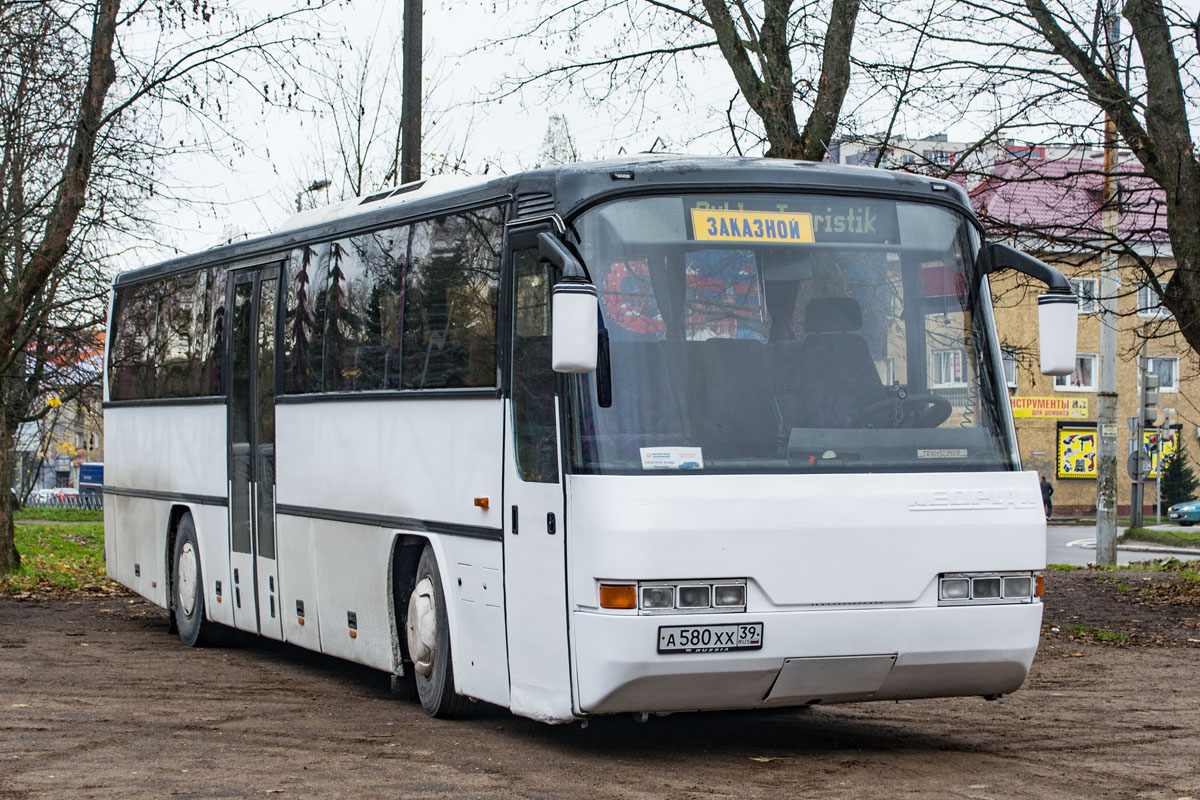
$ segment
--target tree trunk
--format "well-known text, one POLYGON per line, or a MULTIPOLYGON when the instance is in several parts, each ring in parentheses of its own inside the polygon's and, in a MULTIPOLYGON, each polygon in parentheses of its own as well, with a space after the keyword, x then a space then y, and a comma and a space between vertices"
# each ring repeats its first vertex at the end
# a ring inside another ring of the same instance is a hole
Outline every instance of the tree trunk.
POLYGON ((0 445, 0 574, 13 573, 20 565, 20 557, 15 546, 14 509, 14 497, 11 490, 13 465, 15 452, 13 437, 7 436, 7 402, 0 402, 0 435, 4 435, 4 441, 0 445))

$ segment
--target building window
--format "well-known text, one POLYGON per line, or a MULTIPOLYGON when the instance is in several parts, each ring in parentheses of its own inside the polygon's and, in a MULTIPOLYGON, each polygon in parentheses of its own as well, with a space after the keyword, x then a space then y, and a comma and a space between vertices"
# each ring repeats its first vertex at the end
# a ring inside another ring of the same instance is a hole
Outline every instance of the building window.
POLYGON ((1097 313, 1100 309, 1098 297, 1098 280, 1094 278, 1068 278, 1073 290, 1079 300, 1079 313, 1084 314, 1097 313))
POLYGON ((1149 283, 1141 283, 1138 288, 1136 297, 1137 301, 1137 313, 1139 317, 1159 318, 1171 316, 1170 312, 1162 306, 1160 298, 1149 283))
POLYGON ((933 351, 930 364, 931 374, 930 385, 934 387, 948 387, 965 386, 965 373, 964 369, 965 357, 964 351, 960 348, 946 350, 937 350, 933 351))
POLYGON ((1017 354, 1015 349, 1009 348, 1002 348, 1002 363, 1006 384, 1009 389, 1017 390, 1017 354))
POLYGON ((1156 374, 1159 379, 1159 392, 1178 392, 1179 388, 1178 369, 1178 358, 1172 357, 1149 356, 1147 360, 1147 371, 1156 374))
POLYGON ((1067 391, 1097 391, 1097 377, 1098 367, 1096 354, 1077 354, 1074 371, 1071 375, 1061 376, 1056 376, 1054 384, 1056 390, 1067 391))
POLYGON ((885 386, 892 386, 897 383, 896 376, 896 357, 887 357, 887 358, 875 361, 876 366, 882 382, 885 386))

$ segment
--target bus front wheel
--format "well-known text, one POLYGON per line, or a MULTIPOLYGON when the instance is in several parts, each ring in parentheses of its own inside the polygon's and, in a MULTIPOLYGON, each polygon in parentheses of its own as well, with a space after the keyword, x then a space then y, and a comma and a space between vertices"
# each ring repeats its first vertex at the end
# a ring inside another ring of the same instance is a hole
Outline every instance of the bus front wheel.
POLYGON ((190 514, 186 514, 179 520, 172 562, 172 601, 174 622, 181 640, 189 647, 202 646, 215 643, 215 624, 205 619, 205 610, 202 569, 194 523, 190 514))
POLYGON ((419 561, 413 589, 408 600, 405 624, 406 640, 414 674, 417 692, 426 713, 437 718, 451 718, 465 716, 471 701, 455 692, 448 627, 448 619, 438 566, 432 548, 426 544, 419 561))

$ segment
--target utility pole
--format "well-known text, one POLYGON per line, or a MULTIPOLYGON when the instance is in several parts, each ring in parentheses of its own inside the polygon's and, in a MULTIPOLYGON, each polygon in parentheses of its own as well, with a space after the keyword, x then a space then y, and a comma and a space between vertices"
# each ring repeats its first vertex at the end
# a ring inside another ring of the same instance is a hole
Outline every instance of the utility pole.
MULTIPOLYGON (((1097 490, 1097 564, 1112 567, 1116 562, 1117 516, 1117 400, 1116 380, 1117 362, 1117 319, 1116 308, 1119 283, 1117 256, 1110 243, 1101 255, 1101 277, 1100 390, 1098 394, 1097 424, 1099 435, 1099 456, 1097 490)), ((1117 138, 1115 125, 1110 115, 1106 110, 1104 136, 1104 182, 1103 229, 1110 238, 1115 241, 1117 230, 1116 188, 1117 138)), ((1106 0, 1104 8, 1108 47, 1108 66, 1112 79, 1117 80, 1117 50, 1119 46, 1119 16, 1116 0, 1106 0)))
POLYGON ((403 15, 402 61, 403 65, 401 122, 402 130, 401 159, 401 183, 410 183, 420 179, 421 167, 421 102, 422 86, 423 0, 404 0, 403 15))
POLYGON ((1145 410, 1147 403, 1147 339, 1143 338, 1139 354, 1138 372, 1139 388, 1139 398, 1136 422, 1133 433, 1134 439, 1134 460, 1133 481, 1131 489, 1131 504, 1130 527, 1142 527, 1143 523, 1144 492, 1143 461, 1143 443, 1145 439, 1145 410))

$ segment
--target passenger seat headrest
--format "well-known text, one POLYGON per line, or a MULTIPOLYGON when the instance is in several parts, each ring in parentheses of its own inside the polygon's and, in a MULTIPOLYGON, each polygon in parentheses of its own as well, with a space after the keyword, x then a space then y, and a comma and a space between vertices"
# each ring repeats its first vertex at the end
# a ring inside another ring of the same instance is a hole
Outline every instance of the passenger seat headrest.
POLYGON ((857 300, 846 297, 829 297, 825 298, 815 298, 808 303, 805 314, 805 327, 808 333, 841 333, 859 330, 863 323, 861 308, 857 300))

